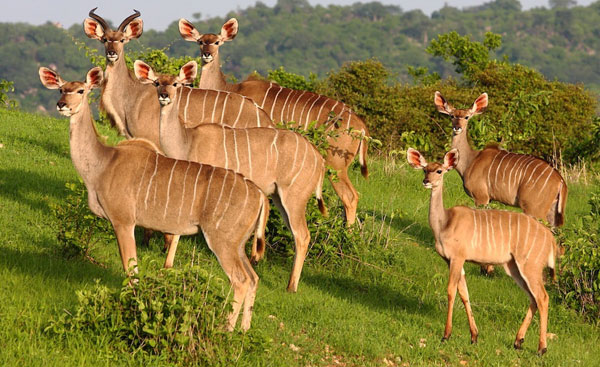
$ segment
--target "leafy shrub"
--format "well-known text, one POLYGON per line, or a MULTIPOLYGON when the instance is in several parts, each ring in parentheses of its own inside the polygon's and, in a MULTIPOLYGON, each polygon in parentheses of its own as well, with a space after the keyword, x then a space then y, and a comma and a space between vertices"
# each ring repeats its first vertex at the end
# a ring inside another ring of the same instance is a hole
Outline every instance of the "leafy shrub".
POLYGON ((591 320, 595 322, 600 322, 600 190, 596 190, 591 196, 589 201, 591 208, 589 215, 577 218, 575 224, 561 232, 561 241, 564 247, 564 253, 560 261, 561 266, 558 278, 558 290, 563 300, 568 306, 577 310, 591 320))
POLYGON ((300 75, 294 74, 286 71, 282 65, 279 69, 269 71, 267 78, 274 81, 280 85, 284 87, 293 89, 298 90, 305 90, 313 92, 315 91, 317 82, 317 74, 310 73, 308 82, 305 77, 300 75))
POLYGON ((14 108, 18 106, 18 102, 15 100, 9 98, 8 93, 14 92, 14 83, 0 78, 0 108, 14 108))
POLYGON ((227 316, 231 308, 227 299, 228 283, 214 276, 198 266, 187 265, 177 269, 162 269, 157 272, 140 273, 133 278, 133 287, 127 278, 120 290, 112 290, 97 281, 93 288, 77 291, 78 305, 74 312, 66 312, 50 322, 44 331, 64 337, 76 332, 81 332, 99 339, 109 338, 113 341, 111 345, 119 352, 126 353, 136 352, 144 355, 159 356, 170 362, 186 365, 230 365, 235 362, 244 348, 262 348, 263 339, 255 337, 250 333, 243 335, 225 331, 227 316))
POLYGON ((66 199, 60 204, 52 205, 52 211, 56 219, 53 225, 58 241, 61 246, 63 254, 69 258, 81 257, 98 265, 98 261, 92 257, 91 252, 98 244, 107 243, 111 243, 115 241, 114 232, 110 222, 93 214, 88 207, 88 199, 87 190, 80 179, 77 183, 68 183, 65 185, 68 192, 66 199))

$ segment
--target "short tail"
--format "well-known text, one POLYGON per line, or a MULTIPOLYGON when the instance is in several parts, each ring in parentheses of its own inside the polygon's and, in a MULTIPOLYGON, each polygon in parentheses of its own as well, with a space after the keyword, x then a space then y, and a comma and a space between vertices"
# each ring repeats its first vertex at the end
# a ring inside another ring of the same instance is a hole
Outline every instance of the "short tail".
POLYGON ((251 251, 253 252, 251 261, 255 263, 264 257, 265 249, 266 248, 265 231, 266 226, 269 215, 270 208, 269 199, 261 192, 261 196, 262 202, 261 209, 257 223, 255 231, 255 235, 256 251, 251 251))
POLYGON ((551 278, 553 282, 556 282, 557 280, 555 268, 556 268, 556 260, 560 257, 561 253, 559 245, 554 241, 553 241, 551 250, 548 259, 548 263, 547 265, 549 269, 551 278))
POLYGON ((324 201, 322 195, 322 187, 325 174, 325 170, 324 169, 321 175, 320 175, 318 183, 315 189, 315 195, 318 203, 318 207, 321 213, 324 217, 328 217, 328 211, 324 203, 324 201))
POLYGON ((568 193, 568 189, 566 183, 562 179, 559 189, 557 208, 557 212, 555 216, 555 223, 554 225, 558 227, 563 225, 565 220, 565 212, 566 204, 568 193))
POLYGON ((364 137, 364 135, 362 135, 360 140, 358 152, 359 163, 361 167, 361 173, 364 178, 368 178, 369 173, 368 172, 367 160, 368 144, 367 140, 364 137))

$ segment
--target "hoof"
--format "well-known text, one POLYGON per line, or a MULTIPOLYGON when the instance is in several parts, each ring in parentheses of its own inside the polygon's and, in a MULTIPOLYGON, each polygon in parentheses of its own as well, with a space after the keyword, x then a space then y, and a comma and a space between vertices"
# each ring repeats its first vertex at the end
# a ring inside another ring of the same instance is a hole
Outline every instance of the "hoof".
POLYGON ((547 351, 547 348, 543 348, 539 350, 538 351, 538 355, 540 356, 544 355, 547 351))
POLYGON ((476 335, 475 336, 471 338, 471 344, 476 344, 478 340, 478 334, 476 335))
POLYGON ((524 338, 522 338, 520 339, 515 341, 514 346, 514 348, 518 350, 522 349, 522 343, 524 342, 524 338))
POLYGON ((442 337, 441 341, 442 343, 447 341, 449 339, 449 335, 448 337, 444 336, 445 337, 442 337))

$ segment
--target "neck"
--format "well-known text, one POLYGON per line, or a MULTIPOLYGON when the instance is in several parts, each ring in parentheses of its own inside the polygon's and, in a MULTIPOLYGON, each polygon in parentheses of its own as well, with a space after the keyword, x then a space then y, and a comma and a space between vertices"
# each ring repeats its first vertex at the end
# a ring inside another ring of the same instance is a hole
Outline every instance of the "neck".
POLYGON ((204 89, 223 90, 227 90, 227 85, 225 77, 221 70, 220 63, 220 56, 217 54, 213 60, 213 61, 207 64, 203 63, 201 71, 201 76, 199 86, 199 88, 204 89))
POLYGON ((82 103, 79 112, 71 116, 70 121, 70 152, 72 161, 77 171, 88 188, 94 186, 98 183, 98 179, 104 170, 111 156, 111 148, 106 146, 99 141, 97 132, 93 121, 89 104, 86 98, 82 103))
POLYGON ((159 134, 160 146, 167 156, 173 158, 187 160, 188 156, 190 141, 186 128, 179 122, 177 104, 178 106, 178 99, 181 98, 181 87, 178 90, 178 97, 173 102, 166 106, 161 107, 159 127, 159 134))
POLYGON ((137 83, 130 74, 125 61, 125 56, 117 58, 119 59, 114 63, 107 62, 106 70, 105 71, 106 87, 111 87, 118 84, 118 88, 131 88, 132 86, 137 84, 142 85, 141 83, 137 83))
POLYGON ((447 223, 447 213, 444 207, 443 202, 443 184, 441 184, 437 187, 432 188, 431 196, 430 201, 429 218, 429 222, 435 237, 437 241, 441 231, 447 223))
POLYGON ((460 158, 456 167, 457 172, 463 177, 464 173, 471 164, 479 152, 479 151, 472 149, 468 140, 468 134, 466 128, 463 132, 457 135, 453 135, 452 142, 452 149, 457 148, 460 158))

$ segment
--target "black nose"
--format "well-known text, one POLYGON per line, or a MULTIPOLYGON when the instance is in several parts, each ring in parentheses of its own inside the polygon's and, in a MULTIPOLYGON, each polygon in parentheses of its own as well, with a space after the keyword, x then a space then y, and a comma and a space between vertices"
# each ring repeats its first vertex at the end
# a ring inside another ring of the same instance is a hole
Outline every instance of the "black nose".
POLYGON ((159 94, 160 98, 165 99, 169 97, 169 95, 165 93, 161 93, 159 94))
POLYGON ((115 56, 118 54, 114 51, 107 51, 106 54, 108 56, 115 56))
POLYGON ((66 106, 66 103, 61 101, 57 103, 57 107, 60 109, 61 109, 66 106))
POLYGON ((204 55, 202 56, 207 57, 211 57, 212 56, 211 53, 206 52, 202 54, 204 55))
POLYGON ((423 182, 424 186, 425 185, 429 183, 429 180, 428 179, 424 179, 423 182))

